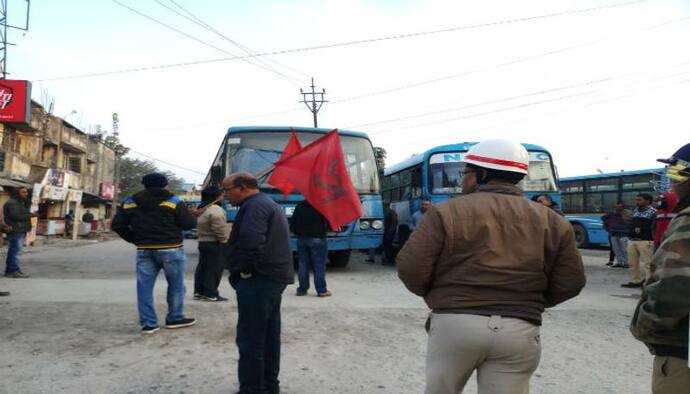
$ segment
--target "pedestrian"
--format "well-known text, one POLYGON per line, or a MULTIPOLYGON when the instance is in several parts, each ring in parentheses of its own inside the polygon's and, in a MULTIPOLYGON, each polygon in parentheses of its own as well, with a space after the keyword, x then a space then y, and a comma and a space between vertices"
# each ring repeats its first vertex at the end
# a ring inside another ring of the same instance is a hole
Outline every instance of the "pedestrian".
POLYGON ((631 333, 639 340, 646 344, 654 356, 652 378, 652 394, 666 394, 687 393, 690 386, 690 368, 688 368, 688 327, 690 304, 690 144, 685 144, 671 158, 658 160, 667 164, 666 174, 672 183, 678 202, 672 212, 676 214, 668 226, 658 251, 654 254, 650 269, 651 276, 645 284, 631 323, 631 333))
POLYGON ((222 184, 225 195, 232 205, 239 207, 231 232, 229 243, 230 253, 230 282, 236 292, 238 312, 236 342, 239 352, 238 375, 241 393, 279 393, 281 310, 282 295, 287 285, 294 282, 294 274, 288 221, 281 207, 268 196, 260 192, 256 178, 248 173, 237 173, 225 178, 222 184))
POLYGON ((611 261, 606 265, 617 268, 629 268, 627 251, 628 239, 630 228, 631 215, 630 211, 626 209, 622 201, 618 201, 613 211, 606 214, 601 218, 604 224, 604 229, 609 233, 609 237, 611 249, 616 259, 616 264, 611 261))
POLYGON ((531 376, 538 366, 541 354, 540 329, 544 309, 561 303, 579 294, 585 283, 584 269, 571 225, 553 210, 543 208, 524 198, 517 184, 527 174, 528 154, 523 145, 507 140, 487 140, 474 145, 462 160, 466 165, 462 177, 463 196, 432 206, 397 257, 398 275, 409 291, 423 297, 432 310, 426 359, 426 393, 461 393, 473 371, 477 371, 478 393, 528 393, 531 376))
POLYGON ((677 203, 677 199, 675 193, 671 192, 662 192, 655 201, 655 207, 656 211, 654 233, 654 252, 658 249, 661 243, 663 236, 671 221, 675 216, 674 209, 677 203))
MULTIPOLYGON (((6 254, 4 248, 4 234, 8 232, 9 230, 9 226, 4 223, 4 220, 2 216, 2 211, 0 211, 0 256, 4 256, 6 254)), ((0 297, 9 296, 10 296, 10 292, 8 291, 0 291, 0 297)))
POLYGON ((292 217, 290 228, 297 238, 297 244, 299 260, 299 267, 298 274, 299 286, 296 292, 297 297, 306 295, 310 285, 310 271, 313 270, 314 278, 314 284, 318 297, 327 297, 333 294, 328 290, 325 277, 326 263, 328 248, 326 234, 329 228, 329 225, 325 217, 320 213, 307 201, 303 200, 297 204, 292 217))
POLYGON ((397 213, 391 208, 389 202, 384 205, 384 232, 382 244, 383 252, 382 264, 387 265, 391 265, 395 264, 395 254, 393 245, 398 225, 397 213))
POLYGON ((82 217, 82 222, 87 223, 92 223, 94 220, 94 215, 88 210, 86 210, 86 211, 82 217))
POLYGON ((18 278, 29 278, 29 275, 24 273, 20 268, 20 262, 19 257, 22 251, 23 245, 26 235, 31 229, 31 217, 34 216, 30 213, 29 206, 30 203, 29 198, 28 189, 24 187, 18 187, 11 192, 11 197, 5 204, 3 208, 3 213, 5 224, 9 225, 9 232, 7 233, 8 247, 6 262, 5 277, 18 278))
POLYGON ((411 216, 409 220, 409 226, 411 231, 415 231, 424 214, 432 204, 432 201, 429 199, 423 199, 420 205, 420 209, 411 216))
POLYGON ((542 194, 538 196, 536 201, 549 208, 550 208, 560 215, 565 216, 558 203, 555 202, 550 195, 546 194, 542 194))
POLYGON ((216 302, 229 300, 220 295, 218 289, 226 265, 227 251, 227 243, 230 231, 225 210, 221 206, 223 199, 223 190, 215 186, 209 186, 201 191, 201 202, 197 210, 197 227, 199 259, 195 272, 194 291, 194 299, 216 302))
POLYGON ((630 288, 639 288, 643 286, 643 272, 645 279, 649 277, 649 271, 653 253, 653 227, 656 214, 656 210, 651 206, 653 199, 649 193, 641 193, 636 196, 636 207, 632 214, 627 252, 632 276, 631 281, 620 286, 630 288))
POLYGON ((120 237, 136 246, 137 301, 142 334, 152 334, 159 330, 158 321, 154 305, 153 290, 159 271, 163 269, 168 284, 167 293, 168 313, 166 317, 166 328, 173 329, 187 327, 196 323, 196 319, 184 316, 184 302, 185 288, 184 283, 185 261, 182 232, 195 227, 196 221, 191 215, 182 200, 167 190, 168 181, 164 174, 151 173, 144 176, 142 180, 145 189, 126 199, 118 210, 112 222, 112 228, 120 237))
POLYGON ((73 210, 69 210, 69 211, 64 217, 65 232, 66 236, 70 236, 72 232, 74 223, 74 212, 73 210))

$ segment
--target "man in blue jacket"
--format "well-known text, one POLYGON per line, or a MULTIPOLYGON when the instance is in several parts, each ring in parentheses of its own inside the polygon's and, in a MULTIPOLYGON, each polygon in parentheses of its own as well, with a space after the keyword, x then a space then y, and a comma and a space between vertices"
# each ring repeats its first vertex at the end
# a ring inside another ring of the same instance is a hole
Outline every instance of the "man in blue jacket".
POLYGON ((294 275, 288 221, 280 206, 260 191, 255 177, 248 173, 236 173, 224 179, 222 186, 226 197, 232 205, 240 207, 234 221, 229 241, 230 251, 230 283, 236 291, 238 310, 237 334, 236 341, 239 352, 238 375, 241 393, 280 393, 279 387, 281 314, 280 313, 282 294, 287 285, 294 283, 294 275))
POLYGON ((184 317, 184 302, 185 288, 184 284, 185 256, 183 245, 182 231, 196 227, 196 220, 190 213, 182 200, 167 190, 167 177, 158 173, 151 173, 144 176, 142 180, 145 189, 124 201, 113 220, 112 229, 126 241, 135 244, 137 248, 137 299, 142 333, 151 334, 159 330, 153 296, 153 290, 159 271, 163 269, 168 285, 167 295, 168 309, 166 320, 166 328, 174 329, 191 326, 196 323, 196 319, 184 317))

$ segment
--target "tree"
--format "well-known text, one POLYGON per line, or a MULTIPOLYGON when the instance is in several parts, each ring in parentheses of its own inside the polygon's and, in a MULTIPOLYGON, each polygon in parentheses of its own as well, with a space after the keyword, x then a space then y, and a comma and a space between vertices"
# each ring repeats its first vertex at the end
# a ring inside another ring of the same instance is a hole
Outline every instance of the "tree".
POLYGON ((377 168, 379 173, 383 173, 384 169, 385 169, 385 162, 387 154, 386 150, 384 148, 380 147, 374 147, 374 152, 377 168))
POLYGON ((374 147, 374 152, 378 175, 379 181, 379 186, 381 190, 382 185, 385 167, 385 161, 387 153, 385 149, 381 147, 374 147))
POLYGON ((185 181, 169 171, 161 171, 151 160, 142 160, 125 157, 120 160, 120 181, 119 185, 120 195, 120 202, 130 196, 143 189, 141 181, 144 175, 154 172, 158 172, 164 174, 168 179, 168 187, 171 192, 176 194, 183 192, 182 185, 185 181))

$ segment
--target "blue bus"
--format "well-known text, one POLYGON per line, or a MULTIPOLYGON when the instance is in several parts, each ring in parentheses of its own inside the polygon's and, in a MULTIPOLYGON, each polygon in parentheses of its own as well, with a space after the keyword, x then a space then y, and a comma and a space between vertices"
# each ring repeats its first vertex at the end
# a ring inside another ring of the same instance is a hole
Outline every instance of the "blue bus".
MULTIPOLYGON (((204 186, 219 185, 225 176, 238 172, 248 172, 254 174, 266 174, 258 179, 261 191, 267 194, 283 207, 289 221, 297 203, 305 198, 296 191, 284 198, 283 193, 267 183, 268 171, 279 158, 291 134, 291 130, 295 130, 303 147, 307 145, 331 131, 330 129, 307 128, 295 128, 284 126, 230 127, 226 134, 204 182, 204 186)), ((381 245, 383 234, 383 212, 377 168, 372 144, 365 133, 353 131, 339 130, 340 140, 350 178, 359 195, 364 214, 361 218, 341 228, 339 232, 328 232, 328 256, 330 265, 341 267, 348 265, 352 249, 372 249, 381 245)), ((234 221, 238 208, 226 204, 228 222, 234 221)), ((292 237, 292 249, 296 252, 296 238, 292 237)))
MULTIPOLYGON (((201 201, 200 195, 185 194, 181 196, 181 197, 189 211, 192 212, 200 205, 201 201)), ((198 238, 197 231, 196 227, 190 230, 184 230, 182 235, 186 238, 194 238, 194 239, 198 238)))
POLYGON ((613 211, 616 203, 621 200, 627 208, 632 209, 635 205, 635 197, 640 193, 648 193, 653 195, 659 192, 669 190, 670 184, 663 167, 641 170, 627 171, 561 178, 560 183, 562 203, 562 208, 574 228, 578 246, 583 247, 594 245, 608 245, 608 234, 603 228, 601 217, 605 213, 613 211))
MULTIPOLYGON (((384 203, 389 203, 398 216, 397 240, 402 245, 410 232, 409 217, 420 208, 422 199, 428 199, 436 204, 462 194, 462 173, 465 163, 461 162, 462 156, 477 142, 463 142, 463 143, 439 146, 430 149, 422 153, 414 155, 400 163, 386 168, 382 185, 384 203)), ((529 154, 528 174, 519 184, 527 198, 546 193, 556 202, 560 204, 560 196, 557 185, 557 179, 552 157, 548 150, 540 146, 529 144, 523 144, 529 154)))

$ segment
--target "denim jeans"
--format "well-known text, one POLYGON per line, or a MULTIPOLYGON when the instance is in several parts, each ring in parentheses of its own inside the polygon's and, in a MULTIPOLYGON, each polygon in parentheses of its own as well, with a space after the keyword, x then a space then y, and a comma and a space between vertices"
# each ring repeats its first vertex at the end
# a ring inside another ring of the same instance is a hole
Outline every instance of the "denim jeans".
POLYGON ((323 293, 327 291, 327 286, 325 278, 325 270, 327 254, 327 240, 319 238, 298 238, 297 242, 299 259, 299 265, 298 274, 299 286, 297 291, 304 294, 310 287, 309 273, 313 268, 314 276, 314 283, 317 293, 323 293))
POLYGON ((280 393, 278 376, 280 368, 281 328, 281 306, 282 294, 287 286, 255 275, 247 279, 240 279, 235 286, 238 310, 237 333, 236 342, 239 352, 238 375, 241 394, 249 393, 276 394, 280 393))
POLYGON ((23 243, 26 233, 8 233, 7 236, 8 244, 9 244, 6 261, 6 268, 5 273, 12 273, 20 271, 19 262, 19 256, 21 253, 23 247, 23 243))
POLYGON ((628 258, 627 251, 628 237, 624 236, 611 236, 611 248, 615 255, 615 258, 618 264, 626 266, 628 265, 628 258))
POLYGON ((165 322, 180 320, 184 318, 184 301, 185 289, 184 282, 185 256, 183 248, 175 248, 171 249, 137 249, 137 297, 140 322, 141 327, 158 325, 153 296, 154 287, 159 271, 163 269, 168 285, 167 294, 168 313, 165 322))

